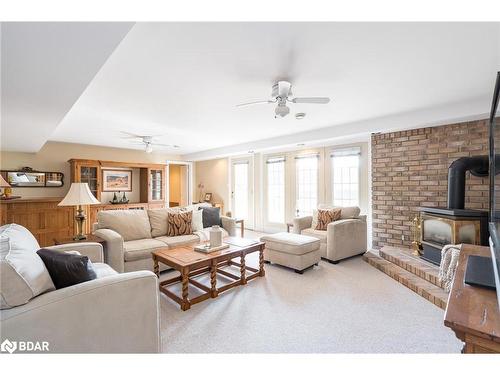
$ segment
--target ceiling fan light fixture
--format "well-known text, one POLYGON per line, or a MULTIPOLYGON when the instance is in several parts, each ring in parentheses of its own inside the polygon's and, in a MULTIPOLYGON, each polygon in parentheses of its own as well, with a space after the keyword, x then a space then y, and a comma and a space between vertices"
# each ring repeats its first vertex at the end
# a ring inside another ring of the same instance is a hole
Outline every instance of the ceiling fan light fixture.
POLYGON ((281 116, 279 117, 284 117, 290 113, 290 108, 285 105, 278 105, 275 110, 276 117, 281 116))
POLYGON ((153 149, 153 145, 152 147, 151 143, 146 143, 145 152, 148 153, 152 153, 153 149))

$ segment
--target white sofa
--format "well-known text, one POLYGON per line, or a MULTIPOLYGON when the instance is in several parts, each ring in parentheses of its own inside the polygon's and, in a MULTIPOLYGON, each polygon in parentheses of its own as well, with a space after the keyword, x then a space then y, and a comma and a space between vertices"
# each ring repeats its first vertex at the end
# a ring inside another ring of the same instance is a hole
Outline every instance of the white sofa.
MULTIPOLYGON (((197 231, 190 235, 184 235, 172 237, 167 236, 167 217, 169 213, 179 210, 179 208, 167 209, 141 210, 117 210, 99 211, 98 216, 98 222, 93 225, 93 234, 105 240, 106 263, 118 272, 127 272, 141 270, 153 270, 152 251, 160 248, 180 246, 180 245, 197 243, 209 239, 208 228, 197 231)), ((236 236, 235 218, 222 216, 221 218, 224 236, 236 236)), ((184 207, 188 210, 196 210, 200 207, 211 206, 208 202, 184 207)), ((160 264, 160 272, 169 268, 164 265, 160 264)))
MULTIPOLYGON (((91 260, 97 275, 97 279, 60 289, 47 291, 30 299, 26 303, 13 307, 2 305, 0 312, 0 340, 49 342, 49 352, 82 353, 155 353, 160 351, 160 328, 157 278, 152 272, 144 271, 119 274, 103 262, 103 249, 99 243, 79 243, 47 247, 59 251, 77 251, 91 260)), ((20 290, 12 285, 16 280, 16 274, 9 270, 9 256, 15 247, 17 251, 36 252, 39 248, 37 241, 26 228, 12 224, 0 228, 2 247, 0 260, 4 262, 0 276, 2 284, 2 302, 8 301, 7 296, 15 297, 12 291, 20 290)), ((29 265, 21 264, 21 272, 29 272, 29 265)), ((38 280, 41 272, 38 263, 38 280)))
MULTIPOLYGON (((320 239, 320 251, 321 257, 333 264, 337 264, 340 260, 365 253, 367 249, 367 230, 366 215, 360 215, 360 211, 359 207, 342 207, 341 215, 341 219, 328 224, 326 231, 320 230, 316 230, 313 221, 313 216, 298 217, 293 220, 293 233, 306 235, 320 239)), ((328 205, 319 205, 318 209, 327 209, 333 207, 328 205)))

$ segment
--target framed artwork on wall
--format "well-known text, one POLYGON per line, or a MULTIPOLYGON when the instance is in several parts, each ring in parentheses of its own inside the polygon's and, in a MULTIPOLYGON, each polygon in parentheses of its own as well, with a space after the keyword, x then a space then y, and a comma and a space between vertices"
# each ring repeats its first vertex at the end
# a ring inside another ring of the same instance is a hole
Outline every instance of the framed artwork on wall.
POLYGON ((205 193, 204 200, 206 202, 211 202, 212 198, 212 193, 205 193))
POLYGON ((103 186, 102 191, 105 192, 132 192, 132 170, 120 170, 102 169, 102 184, 103 186))

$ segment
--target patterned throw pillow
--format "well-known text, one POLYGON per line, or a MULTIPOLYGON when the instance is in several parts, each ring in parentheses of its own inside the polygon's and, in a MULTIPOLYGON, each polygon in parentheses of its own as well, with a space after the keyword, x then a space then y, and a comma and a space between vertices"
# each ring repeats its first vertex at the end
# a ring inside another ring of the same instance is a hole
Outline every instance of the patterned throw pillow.
POLYGON ((178 213, 169 213, 167 221, 167 236, 171 237, 173 236, 188 235, 192 234, 192 211, 183 211, 178 213))
POLYGON ((317 224, 315 228, 317 230, 321 230, 326 231, 329 223, 340 219, 341 215, 341 209, 318 209, 318 215, 317 213, 318 220, 317 224))

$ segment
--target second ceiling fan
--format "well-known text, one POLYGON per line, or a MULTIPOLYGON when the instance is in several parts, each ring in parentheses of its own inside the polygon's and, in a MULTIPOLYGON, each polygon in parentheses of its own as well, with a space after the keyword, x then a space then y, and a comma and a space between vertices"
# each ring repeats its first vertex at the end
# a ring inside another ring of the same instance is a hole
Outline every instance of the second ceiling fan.
POLYGON ((277 81, 272 87, 271 99, 238 104, 237 107, 241 107, 259 104, 277 104, 275 111, 275 118, 284 117, 289 114, 290 110, 286 103, 296 103, 319 104, 325 104, 329 103, 330 99, 329 97, 292 97, 291 87, 291 83, 287 81, 277 81))

